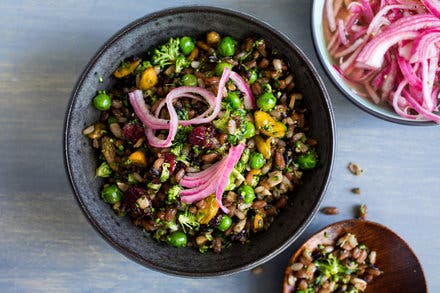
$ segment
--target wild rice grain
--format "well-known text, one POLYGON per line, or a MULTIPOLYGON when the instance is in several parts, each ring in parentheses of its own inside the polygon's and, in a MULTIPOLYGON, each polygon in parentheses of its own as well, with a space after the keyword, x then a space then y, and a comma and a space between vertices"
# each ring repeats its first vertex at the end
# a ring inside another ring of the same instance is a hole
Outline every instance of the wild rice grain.
POLYGON ((329 215, 335 215, 339 214, 339 211, 337 207, 331 206, 329 207, 325 207, 321 210, 322 212, 323 213, 329 215))
POLYGON ((357 195, 360 195, 361 193, 361 189, 357 187, 356 188, 352 188, 351 191, 353 193, 357 195))
POLYGON ((365 220, 367 216, 367 206, 365 204, 361 204, 363 205, 359 206, 358 213, 358 218, 362 220, 365 220))
POLYGON ((351 173, 357 176, 360 176, 363 172, 363 171, 356 163, 350 162, 348 165, 348 169, 349 169, 351 173))
POLYGON ((90 126, 84 129, 82 133, 83 135, 87 135, 91 133, 95 130, 95 126, 93 125, 90 126))

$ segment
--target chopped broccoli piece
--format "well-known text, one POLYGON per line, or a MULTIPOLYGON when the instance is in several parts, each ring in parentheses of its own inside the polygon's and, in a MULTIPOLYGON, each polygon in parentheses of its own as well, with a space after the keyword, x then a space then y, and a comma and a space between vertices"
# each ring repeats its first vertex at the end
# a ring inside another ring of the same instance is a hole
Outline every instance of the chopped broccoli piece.
POLYGON ((181 143, 177 143, 170 149, 170 153, 174 154, 176 157, 180 156, 183 148, 183 144, 181 143))
POLYGON ((132 173, 128 174, 128 175, 127 179, 130 184, 134 184, 138 183, 138 181, 134 175, 135 174, 132 173))
POLYGON ((179 194, 182 189, 179 185, 175 185, 168 189, 167 194, 167 198, 166 202, 167 204, 171 204, 173 202, 178 198, 179 194))
POLYGON ((191 61, 187 59, 182 55, 181 55, 179 56, 178 56, 175 62, 176 69, 175 70, 176 73, 180 73, 183 69, 188 67, 191 63, 191 61))
POLYGON ((154 50, 152 58, 152 63, 161 67, 159 68, 164 68, 165 66, 173 64, 176 60, 179 55, 179 39, 170 38, 167 43, 161 46, 159 50, 157 49, 154 50))
POLYGON ((146 69, 153 66, 152 65, 150 62, 151 61, 143 61, 142 63, 138 65, 138 66, 135 70, 136 73, 141 73, 146 69))
POLYGON ((185 143, 188 139, 188 137, 191 132, 193 128, 192 126, 183 126, 179 125, 178 130, 174 139, 174 145, 181 144, 185 143))
POLYGON ((101 177, 105 178, 110 176, 111 172, 112 172, 110 166, 106 163, 108 162, 104 162, 97 168, 95 173, 97 177, 101 177))
POLYGON ((170 149, 170 153, 174 154, 176 156, 175 159, 176 162, 181 162, 187 166, 191 165, 186 156, 187 155, 182 154, 183 144, 184 143, 176 143, 175 146, 170 149))
POLYGON ((166 228, 170 230, 171 231, 177 231, 178 229, 178 225, 177 225, 175 220, 171 221, 165 221, 163 222, 166 228))
POLYGON ((305 170, 309 170, 315 168, 318 162, 318 158, 316 153, 314 150, 310 150, 305 154, 303 154, 299 156, 295 159, 295 163, 298 164, 299 168, 305 170))
MULTIPOLYGON (((227 131, 227 124, 230 118, 231 114, 231 110, 229 106, 225 106, 225 111, 222 117, 219 118, 213 121, 214 126, 218 129, 226 133, 227 131)), ((226 104, 223 104, 222 107, 223 109, 223 106, 226 104)))
POLYGON ((180 109, 179 109, 176 111, 178 116, 179 120, 188 120, 189 116, 189 115, 188 111, 184 108, 180 109))
POLYGON ((342 265, 339 261, 334 255, 330 253, 331 254, 327 254, 314 262, 317 268, 325 277, 330 278, 330 276, 333 280, 338 279, 344 276, 345 275, 350 274, 357 271, 357 267, 352 269, 349 269, 342 265))
POLYGON ((163 163, 162 166, 162 171, 160 176, 160 180, 162 183, 166 181, 167 181, 170 176, 170 174, 169 170, 170 164, 168 163, 163 163))
POLYGON ((192 230, 196 230, 199 228, 200 224, 197 220, 196 216, 194 214, 190 213, 188 209, 186 209, 186 211, 178 216, 178 221, 182 227, 183 230, 186 234, 186 229, 192 230))
POLYGON ((151 182, 147 184, 147 186, 150 190, 151 189, 155 191, 157 191, 161 188, 161 184, 155 184, 151 182))
POLYGON ((221 107, 225 110, 222 117, 213 121, 214 126, 218 129, 227 134, 227 129, 228 122, 231 118, 239 122, 240 128, 233 134, 228 134, 227 140, 231 145, 236 145, 243 140, 243 136, 246 131, 246 126, 247 122, 246 117, 246 112, 241 109, 236 109, 232 110, 229 104, 223 103, 221 107))

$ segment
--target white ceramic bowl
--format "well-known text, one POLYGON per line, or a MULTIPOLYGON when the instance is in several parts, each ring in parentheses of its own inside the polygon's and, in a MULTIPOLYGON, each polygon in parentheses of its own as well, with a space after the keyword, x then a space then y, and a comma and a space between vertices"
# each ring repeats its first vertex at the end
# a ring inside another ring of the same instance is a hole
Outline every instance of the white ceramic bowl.
POLYGON ((333 67, 331 58, 326 49, 326 42, 324 37, 323 22, 323 17, 325 2, 327 0, 313 0, 311 22, 314 45, 320 60, 324 68, 331 79, 350 101, 365 111, 379 118, 392 122, 401 124, 425 126, 432 125, 436 125, 435 122, 422 120, 413 120, 402 117, 395 113, 391 106, 385 105, 378 105, 367 98, 359 96, 355 91, 350 88, 344 80, 333 67))

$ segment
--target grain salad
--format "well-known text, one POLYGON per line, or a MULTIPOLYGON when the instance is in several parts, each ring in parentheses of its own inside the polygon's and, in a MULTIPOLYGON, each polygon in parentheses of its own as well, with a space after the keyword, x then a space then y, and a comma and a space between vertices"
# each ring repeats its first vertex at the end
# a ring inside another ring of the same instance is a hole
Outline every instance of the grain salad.
POLYGON ((99 91, 93 99, 94 107, 100 111, 100 119, 82 131, 89 137, 98 157, 96 176, 103 179, 101 197, 120 216, 128 215, 134 224, 145 230, 156 240, 175 247, 193 247, 201 252, 212 251, 218 253, 235 242, 244 243, 250 241, 252 235, 267 230, 278 213, 294 198, 295 190, 301 183, 304 172, 310 172, 318 165, 317 140, 309 136, 308 113, 302 94, 296 90, 293 70, 283 56, 269 46, 263 38, 249 37, 239 40, 212 31, 199 38, 184 36, 170 39, 148 52, 122 60, 112 77, 115 81, 111 88, 99 91))

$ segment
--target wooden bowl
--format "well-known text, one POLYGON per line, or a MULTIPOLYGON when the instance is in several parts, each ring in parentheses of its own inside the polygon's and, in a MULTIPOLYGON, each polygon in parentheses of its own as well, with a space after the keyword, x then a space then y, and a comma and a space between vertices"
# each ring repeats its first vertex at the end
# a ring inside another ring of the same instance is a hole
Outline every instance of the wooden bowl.
POLYGON ((353 219, 339 222, 329 225, 309 238, 293 255, 289 262, 285 272, 283 288, 283 292, 287 293, 292 291, 292 287, 288 285, 287 280, 288 276, 291 271, 290 264, 295 263, 305 248, 311 251, 317 249, 318 244, 329 245, 334 245, 335 241, 341 236, 346 233, 354 234, 360 243, 364 244, 372 250, 376 251, 377 255, 376 266, 383 271, 383 274, 373 280, 367 287, 366 292, 382 293, 383 292, 399 292, 412 293, 427 292, 427 287, 423 271, 419 261, 413 251, 405 241, 395 233, 388 228, 380 224, 369 221, 353 219))

